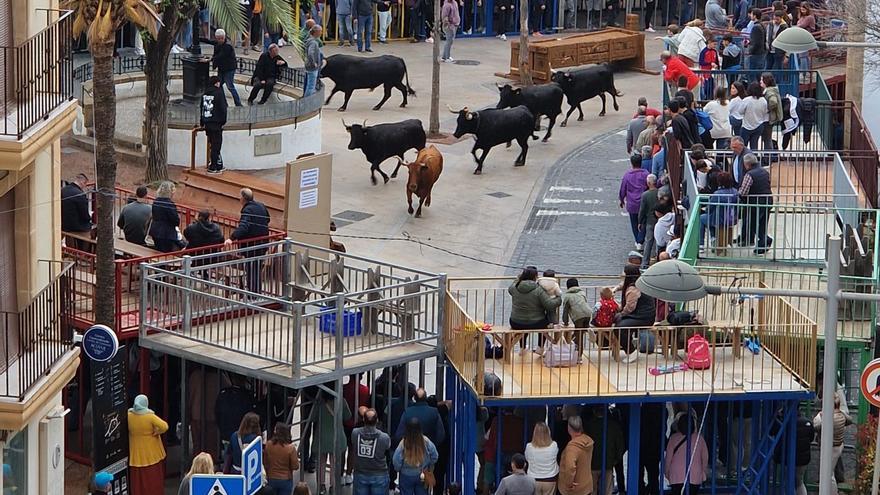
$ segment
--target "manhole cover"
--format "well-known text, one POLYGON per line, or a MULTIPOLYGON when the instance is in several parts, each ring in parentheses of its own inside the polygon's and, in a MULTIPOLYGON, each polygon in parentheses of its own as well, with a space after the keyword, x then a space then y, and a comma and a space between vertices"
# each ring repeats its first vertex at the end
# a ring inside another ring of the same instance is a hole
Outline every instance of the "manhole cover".
POLYGON ((475 60, 455 60, 453 63, 456 65, 475 66, 480 65, 480 62, 475 60))
POLYGON ((500 192, 498 192, 488 193, 489 196, 501 199, 502 198, 510 197, 511 195, 507 193, 498 191, 500 192))
POLYGON ((332 216, 335 218, 345 220, 352 222, 357 222, 371 217, 374 215, 364 212, 351 210, 347 210, 332 216))

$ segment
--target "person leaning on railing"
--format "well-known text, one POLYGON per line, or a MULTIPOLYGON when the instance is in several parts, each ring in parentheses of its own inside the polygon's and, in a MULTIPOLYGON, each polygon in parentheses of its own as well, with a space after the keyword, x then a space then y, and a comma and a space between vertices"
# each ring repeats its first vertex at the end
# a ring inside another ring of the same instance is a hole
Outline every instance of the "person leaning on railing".
POLYGON ((712 238, 717 240, 711 245, 719 245, 718 234, 721 229, 733 228, 737 221, 737 211, 738 195, 732 175, 727 172, 720 172, 717 177, 719 189, 714 192, 710 197, 706 212, 700 215, 700 247, 703 248, 707 226, 712 238))

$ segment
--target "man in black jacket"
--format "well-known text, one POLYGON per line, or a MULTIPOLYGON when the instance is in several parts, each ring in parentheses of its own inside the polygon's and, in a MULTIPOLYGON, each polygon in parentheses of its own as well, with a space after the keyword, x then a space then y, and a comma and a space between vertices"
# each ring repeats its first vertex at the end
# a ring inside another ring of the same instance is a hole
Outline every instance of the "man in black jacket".
MULTIPOLYGON (((766 57, 767 49, 766 44, 767 40, 766 31, 762 23, 762 13, 760 9, 756 8, 751 11, 752 29, 749 36, 748 54, 746 58, 746 69, 752 71, 761 71, 765 69, 766 65, 766 57)), ((761 74, 755 74, 755 77, 749 79, 757 79, 761 74)))
MULTIPOLYGON (((211 214, 209 210, 202 210, 198 213, 197 220, 185 228, 183 235, 187 242, 187 248, 203 248, 207 246, 218 246, 224 243, 224 236, 219 225, 211 221, 211 214)), ((193 260, 194 266, 215 263, 220 261, 220 256, 201 260, 193 260)), ((197 253, 198 254, 205 254, 218 251, 220 247, 197 253)), ((203 275, 207 277, 208 273, 206 270, 203 275)))
POLYGON ((666 107, 669 113, 668 120, 671 120, 671 127, 673 132, 673 136, 680 142, 682 148, 689 149, 696 142, 696 138, 694 137, 688 120, 682 115, 678 98, 670 100, 666 107))
POLYGON ((253 88, 248 99, 248 105, 252 104, 261 90, 263 91, 263 95, 258 104, 264 104, 270 96, 282 67, 288 66, 286 62, 280 55, 278 45, 272 42, 269 46, 268 51, 261 54, 257 62, 253 78, 253 88))
MULTIPOLYGON (((268 211, 262 203, 255 201, 253 191, 248 188, 242 188, 240 192, 240 202, 242 206, 239 225, 225 242, 226 246, 231 246, 232 242, 266 237, 269 233, 268 225, 270 219, 268 211)), ((243 242, 240 247, 248 249, 241 254, 246 258, 258 258, 253 261, 246 262, 245 267, 248 291, 259 294, 261 290, 261 281, 260 277, 261 257, 265 255, 267 249, 257 247, 265 244, 264 240, 249 242, 243 242)))
MULTIPOLYGON (((89 212, 89 200, 87 195, 83 189, 89 181, 84 174, 78 174, 72 182, 67 183, 61 190, 61 225, 62 231, 69 232, 85 233, 90 232, 92 227, 91 220, 91 216, 89 212)), ((66 241, 69 247, 81 250, 89 250, 88 244, 69 237, 66 241)))
POLYGON ((786 55, 784 51, 773 46, 772 44, 781 32, 785 30, 787 26, 784 20, 785 13, 781 10, 776 10, 772 16, 772 21, 768 24, 766 29, 767 33, 767 55, 766 70, 779 70, 783 68, 786 55))
POLYGON ((207 168, 208 174, 218 174, 223 172, 223 166, 221 155, 223 127, 226 123, 228 106, 224 92, 221 86, 221 81, 219 77, 213 75, 209 80, 209 85, 202 97, 200 117, 202 127, 205 129, 210 151, 210 162, 207 168))
POLYGON ((235 51, 232 45, 228 43, 225 31, 222 29, 215 30, 215 39, 199 38, 203 42, 214 45, 214 51, 212 59, 213 67, 217 70, 217 74, 223 84, 227 86, 233 98, 235 106, 242 106, 241 100, 234 83, 234 79, 237 63, 235 51))

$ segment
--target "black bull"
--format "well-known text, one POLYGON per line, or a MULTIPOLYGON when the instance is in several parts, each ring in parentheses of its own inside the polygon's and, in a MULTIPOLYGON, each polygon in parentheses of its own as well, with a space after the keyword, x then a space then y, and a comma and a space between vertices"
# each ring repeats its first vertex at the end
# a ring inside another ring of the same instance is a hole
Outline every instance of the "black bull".
POLYGON ((416 96, 409 84, 407 68, 403 59, 392 55, 384 55, 376 57, 362 57, 340 54, 336 54, 326 58, 325 63, 320 71, 320 77, 330 79, 336 84, 324 103, 327 105, 336 92, 342 91, 345 95, 344 104, 337 110, 345 111, 352 93, 357 89, 368 89, 372 90, 380 86, 384 86, 384 93, 383 98, 372 110, 379 110, 390 97, 392 88, 396 88, 401 91, 403 98, 400 107, 405 107, 408 101, 408 95, 416 96))
MULTIPOLYGON (((380 164, 387 159, 393 157, 398 157, 403 161, 405 152, 411 149, 418 151, 426 147, 426 135, 420 120, 410 119, 399 122, 366 126, 366 122, 359 124, 348 125, 342 120, 345 127, 351 138, 348 148, 352 150, 361 149, 371 166, 371 180, 374 186, 377 182, 374 172, 378 171, 386 184, 390 178, 380 169, 380 164)), ((401 165, 399 161, 390 177, 395 178, 401 165)))
POLYGON ((531 111, 535 118, 535 131, 539 130, 541 116, 546 115, 549 120, 547 131, 542 142, 546 142, 550 137, 557 118, 562 111, 563 90, 557 83, 542 84, 523 88, 514 88, 510 85, 498 86, 500 98, 496 108, 512 108, 523 104, 531 111))
POLYGON ((515 139, 522 149, 515 162, 514 166, 524 166, 528 150, 528 138, 537 139, 538 137, 533 134, 535 122, 535 118, 526 106, 521 105, 510 109, 488 109, 472 112, 466 107, 458 111, 448 108, 451 112, 458 115, 457 126, 454 136, 458 138, 466 134, 473 134, 477 137, 471 152, 478 164, 473 174, 481 175, 483 163, 490 149, 498 144, 507 143, 508 148, 515 139), (483 150, 482 155, 478 158, 476 152, 477 148, 483 150))
POLYGON ((602 111, 598 114, 603 117, 606 112, 606 92, 612 96, 615 111, 619 111, 619 107, 615 97, 624 96, 615 88, 613 71, 606 63, 577 70, 566 72, 558 71, 553 73, 551 79, 560 85, 566 96, 567 101, 570 106, 565 118, 560 126, 565 127, 570 116, 576 108, 579 113, 578 121, 582 121, 584 117, 581 103, 599 95, 602 101, 602 111))

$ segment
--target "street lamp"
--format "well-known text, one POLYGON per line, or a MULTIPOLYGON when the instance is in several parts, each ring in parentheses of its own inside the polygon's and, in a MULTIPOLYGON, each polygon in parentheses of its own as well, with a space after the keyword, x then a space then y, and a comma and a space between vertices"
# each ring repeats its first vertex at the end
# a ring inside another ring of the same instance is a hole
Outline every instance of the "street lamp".
POLYGON ((829 48, 833 47, 844 48, 880 48, 880 43, 858 42, 843 42, 821 41, 816 40, 812 33, 800 27, 795 26, 791 26, 779 33, 772 43, 772 46, 787 53, 798 54, 803 53, 820 48, 829 48))

